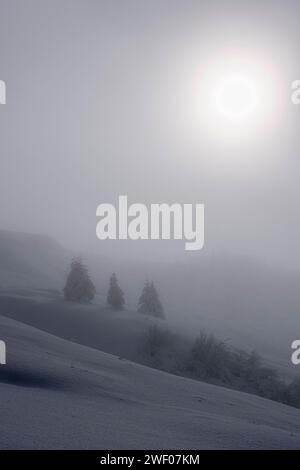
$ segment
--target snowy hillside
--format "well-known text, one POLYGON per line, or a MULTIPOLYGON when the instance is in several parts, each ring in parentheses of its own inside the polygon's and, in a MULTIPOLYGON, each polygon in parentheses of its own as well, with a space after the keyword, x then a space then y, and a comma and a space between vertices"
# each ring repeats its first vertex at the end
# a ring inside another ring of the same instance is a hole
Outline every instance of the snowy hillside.
POLYGON ((70 256, 67 251, 53 239, 46 236, 6 231, 0 231, 0 288, 4 290, 11 287, 60 287, 63 280, 66 264, 69 260, 70 256))
POLYGON ((0 317, 1 336, 7 343, 8 354, 6 366, 0 366, 1 415, 0 428, 0 448, 39 449, 44 448, 129 449, 146 448, 208 449, 217 448, 284 449, 300 448, 300 410, 250 395, 225 389, 156 371, 99 351, 66 341, 10 319, 0 317))
POLYGON ((127 311, 115 312, 97 305, 82 305, 63 301, 57 293, 40 291, 39 293, 26 291, 19 295, 10 295, 0 294, 0 314, 6 316, 62 338, 134 360, 137 360, 138 353, 145 334, 152 322, 150 317, 127 311))
MULTIPOLYGON (((300 327, 299 313, 300 309, 299 284, 300 273, 295 271, 284 271, 266 266, 248 258, 213 256, 205 255, 198 259, 170 264, 166 263, 109 259, 99 254, 81 254, 88 267, 97 290, 99 303, 105 304, 109 276, 116 271, 125 294, 125 298, 128 309, 134 310, 145 279, 154 279, 165 307, 168 321, 176 322, 180 327, 190 333, 205 327, 231 341, 238 346, 256 349, 268 357, 286 361, 294 334, 300 327)), ((0 290, 5 294, 9 289, 15 293, 16 288, 37 288, 62 290, 73 253, 52 239, 46 236, 0 231, 0 290)))
MULTIPOLYGON (((239 258, 202 256, 200 261, 194 260, 187 263, 146 263, 139 261, 111 260, 99 254, 89 254, 83 255, 97 289, 97 297, 94 308, 87 309, 89 321, 85 322, 79 308, 74 310, 60 304, 62 293, 72 254, 53 239, 39 235, 0 231, 0 312, 51 333, 91 346, 116 354, 124 354, 114 324, 108 325, 97 318, 98 312, 104 312, 109 276, 116 271, 125 294, 126 308, 133 312, 146 277, 155 280, 165 309, 168 325, 194 337, 204 328, 233 345, 249 351, 256 350, 266 359, 267 363, 288 377, 296 375, 297 371, 290 361, 291 344, 300 328, 299 272, 285 272, 261 265, 254 260, 239 258), (36 306, 35 299, 48 300, 36 306)), ((140 331, 144 327, 136 317, 129 320, 129 328, 140 331)), ((122 315, 117 320, 119 333, 128 328, 128 317, 122 322, 122 315)), ((125 357, 134 358, 133 354, 125 357)))

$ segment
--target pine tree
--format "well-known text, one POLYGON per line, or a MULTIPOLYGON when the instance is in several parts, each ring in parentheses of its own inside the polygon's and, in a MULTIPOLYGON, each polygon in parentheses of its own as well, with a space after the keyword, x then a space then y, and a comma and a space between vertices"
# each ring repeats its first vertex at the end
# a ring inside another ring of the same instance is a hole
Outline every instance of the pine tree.
POLYGON ((140 313, 148 315, 159 318, 164 318, 164 313, 162 305, 159 299, 159 297, 153 282, 146 281, 146 282, 141 295, 139 299, 138 306, 138 310, 140 313))
POLYGON ((117 277, 116 277, 115 273, 113 273, 110 279, 109 290, 108 289, 107 299, 107 303, 115 310, 122 310, 124 307, 125 301, 123 292, 118 283, 117 277))
POLYGON ((64 296, 65 300, 75 302, 83 303, 92 301, 95 295, 96 289, 90 278, 87 268, 80 259, 72 259, 70 272, 67 278, 66 284, 64 288, 64 296))

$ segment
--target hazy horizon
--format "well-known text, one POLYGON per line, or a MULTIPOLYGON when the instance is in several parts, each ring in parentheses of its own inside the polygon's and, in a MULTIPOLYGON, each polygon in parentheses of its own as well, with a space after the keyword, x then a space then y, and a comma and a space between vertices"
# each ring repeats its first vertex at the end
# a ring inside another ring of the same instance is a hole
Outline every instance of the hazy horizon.
POLYGON ((298 267, 300 221, 298 216, 299 185, 298 138, 299 110, 290 103, 290 83, 300 75, 300 61, 297 48, 300 37, 297 19, 300 9, 296 1, 243 3, 235 1, 213 2, 179 1, 64 1, 39 2, 35 0, 10 2, 3 0, 0 22, 0 77, 7 83, 7 103, 0 111, 0 135, 2 146, 0 181, 1 193, 1 228, 50 235, 66 246, 76 250, 104 253, 108 256, 150 260, 199 259, 205 254, 233 254, 249 256, 268 264, 290 267, 298 267), (266 119, 258 129, 249 125, 236 138, 208 133, 201 105, 205 68, 211 59, 223 61, 228 57, 249 58, 256 64, 262 64, 262 71, 272 82, 272 119, 266 119), (96 207, 103 202, 116 203, 119 194, 127 194, 130 203, 205 203, 205 248, 200 252, 186 253, 182 242, 101 242, 96 239, 96 207))

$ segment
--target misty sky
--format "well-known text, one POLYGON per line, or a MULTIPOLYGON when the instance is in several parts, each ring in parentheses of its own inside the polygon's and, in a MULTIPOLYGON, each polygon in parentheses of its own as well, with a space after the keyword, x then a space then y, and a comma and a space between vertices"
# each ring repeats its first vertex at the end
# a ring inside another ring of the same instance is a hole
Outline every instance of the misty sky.
POLYGON ((0 78, 7 83, 7 106, 0 106, 0 130, 1 152, 0 191, 1 228, 49 234, 63 243, 78 250, 155 259, 200 256, 204 253, 236 253, 250 255, 268 262, 296 267, 299 262, 300 219, 299 214, 300 178, 300 108, 290 104, 290 83, 300 77, 300 3, 296 1, 273 1, 125 0, 0 0, 0 78), (276 86, 274 119, 256 133, 247 130, 242 138, 227 140, 207 135, 201 121, 197 121, 198 94, 201 90, 201 72, 210 58, 219 56, 225 61, 227 52, 259 57, 273 73, 276 86), (185 253, 182 242, 101 242, 96 239, 96 206, 102 202, 115 203, 119 194, 127 194, 130 202, 151 203, 204 203, 206 207, 206 244, 203 253, 185 253))

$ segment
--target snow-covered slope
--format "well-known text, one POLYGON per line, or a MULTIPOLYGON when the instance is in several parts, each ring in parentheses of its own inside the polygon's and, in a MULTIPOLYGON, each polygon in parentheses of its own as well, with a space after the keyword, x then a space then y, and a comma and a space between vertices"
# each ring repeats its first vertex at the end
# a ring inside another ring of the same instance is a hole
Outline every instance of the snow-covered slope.
POLYGON ((261 448, 300 448, 300 410, 250 395, 186 379, 150 369, 102 352, 61 339, 8 318, 0 317, 1 338, 7 342, 7 366, 0 366, 0 449, 85 448, 103 449, 126 448, 162 449, 261 448))
POLYGON ((0 315, 7 316, 16 320, 57 336, 74 342, 133 360, 138 361, 140 351, 144 343, 146 333, 154 320, 147 316, 128 311, 114 312, 97 304, 86 305, 64 302, 60 296, 55 297, 55 293, 48 293, 48 298, 44 291, 34 293, 26 291, 18 295, 14 294, 8 295, 0 294, 0 315))
POLYGON ((203 328, 235 346, 250 351, 255 350, 263 357, 267 364, 280 371, 281 375, 289 380, 299 372, 291 362, 291 343, 297 338, 294 333, 300 330, 300 319, 299 272, 290 272, 264 266, 257 262, 246 258, 211 256, 204 254, 185 263, 149 263, 117 259, 111 260, 99 254, 83 255, 97 289, 97 297, 94 310, 89 309, 85 320, 83 311, 59 305, 72 253, 47 236, 0 231, 0 313, 64 338, 134 359, 139 333, 144 327, 136 316, 136 323, 126 315, 126 321, 122 321, 122 316, 114 321, 106 321, 105 307, 109 276, 115 271, 125 294, 126 306, 129 311, 135 310, 145 278, 154 279, 166 312, 168 328, 176 329, 194 339, 203 328), (138 334, 131 334, 126 338, 133 338, 126 345, 122 335, 128 331, 128 326, 138 334), (47 300, 36 307, 36 299, 47 300), (30 297, 34 304, 30 305, 30 297))
POLYGON ((26 287, 61 287, 71 255, 58 243, 53 239, 47 236, 21 233, 9 231, 0 230, 0 288, 4 290, 11 287, 25 286, 26 287))
MULTIPOLYGON (((112 272, 116 272, 125 294, 128 309, 135 310, 145 278, 154 279, 165 309, 168 323, 176 324, 182 330, 193 337, 202 328, 212 331, 221 338, 229 341, 235 346, 251 350, 255 349, 262 355, 276 368, 286 369, 286 375, 295 374, 290 359, 290 346, 300 328, 300 319, 299 272, 287 272, 280 269, 264 266, 254 260, 236 257, 212 256, 204 253, 185 262, 171 263, 133 261, 116 259, 109 259, 99 254, 82 254, 83 258, 90 270, 91 276, 97 288, 97 302, 102 308, 105 304, 109 278, 112 272)), ((10 291, 14 297, 20 288, 33 289, 35 298, 37 289, 59 290, 60 294, 66 278, 72 253, 47 236, 0 231, 0 293, 5 295, 10 291)), ((43 329, 48 329, 35 323, 28 322, 43 329)))

